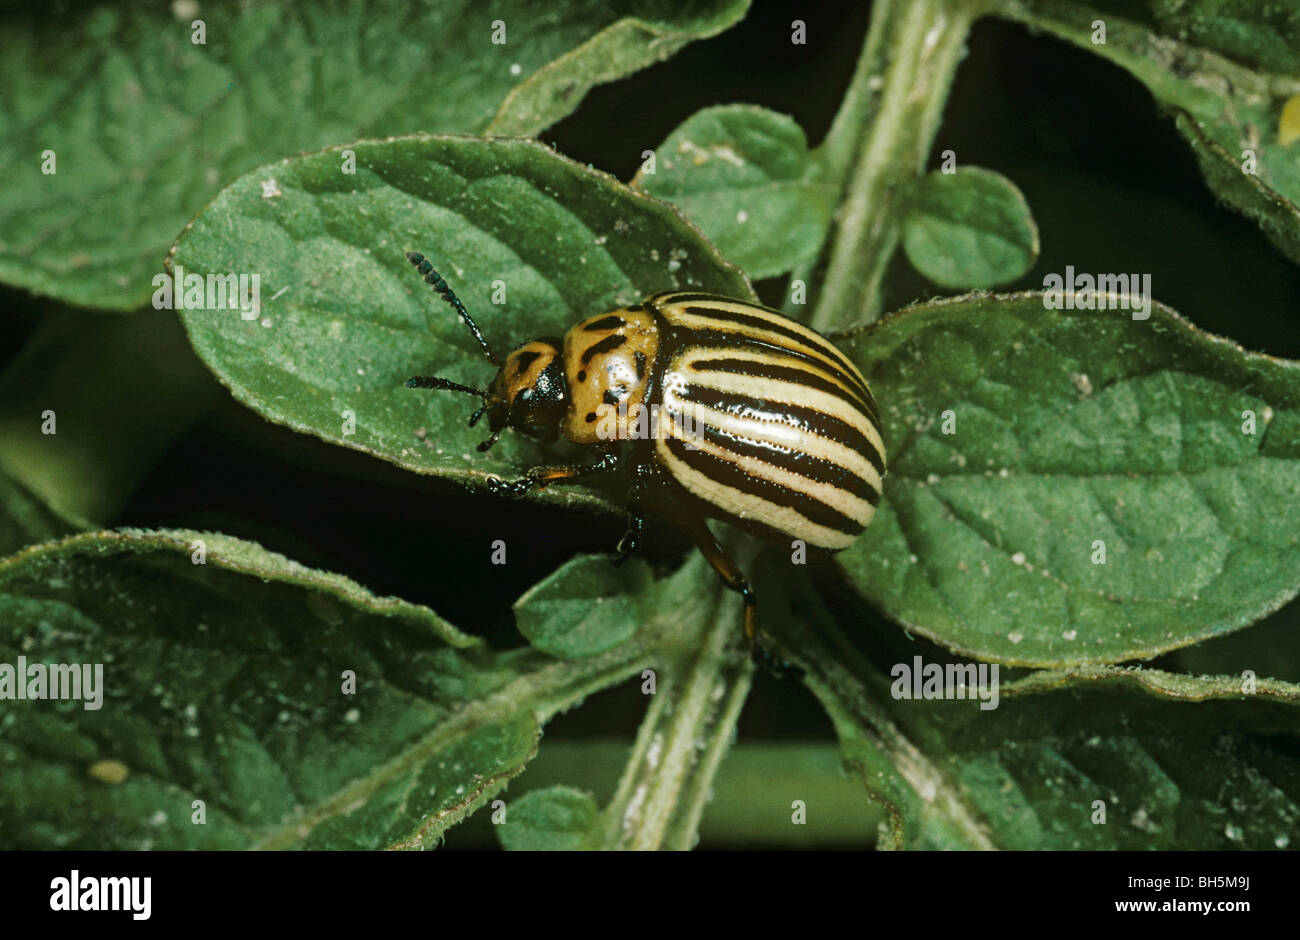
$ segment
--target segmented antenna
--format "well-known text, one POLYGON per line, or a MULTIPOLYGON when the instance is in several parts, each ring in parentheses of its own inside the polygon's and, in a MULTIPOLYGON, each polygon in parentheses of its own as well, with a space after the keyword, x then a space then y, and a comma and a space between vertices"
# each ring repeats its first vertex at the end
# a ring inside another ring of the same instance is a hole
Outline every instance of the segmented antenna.
MULTIPOLYGON (((474 427, 487 411, 487 391, 464 385, 444 378, 433 376, 419 376, 408 379, 405 384, 407 388, 449 390, 476 395, 483 399, 484 403, 474 412, 469 421, 469 427, 474 427)), ((488 440, 477 445, 477 449, 481 452, 485 452, 496 444, 501 434, 501 430, 494 430, 488 440)))
POLYGON ((455 309, 481 347, 488 361, 497 367, 501 364, 468 312, 462 303, 448 284, 433 268, 430 262, 421 253, 410 251, 406 256, 429 285, 455 309))
POLYGON ((486 399, 486 391, 464 385, 437 376, 417 376, 406 380, 406 387, 415 388, 449 390, 473 394, 486 399))

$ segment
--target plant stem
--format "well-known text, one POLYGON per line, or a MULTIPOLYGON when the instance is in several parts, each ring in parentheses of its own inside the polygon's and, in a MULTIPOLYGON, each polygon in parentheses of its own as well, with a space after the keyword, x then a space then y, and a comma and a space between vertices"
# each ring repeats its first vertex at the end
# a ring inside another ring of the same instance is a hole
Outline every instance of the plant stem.
POLYGON ((874 7, 870 24, 852 79, 825 139, 818 148, 827 176, 842 189, 847 182, 847 176, 860 141, 872 117, 878 110, 881 91, 884 85, 883 74, 888 63, 886 52, 889 37, 898 20, 898 0, 878 0, 874 7))
MULTIPOLYGON (((845 107, 874 109, 857 140, 857 154, 832 235, 826 272, 810 323, 815 329, 830 331, 874 320, 880 315, 880 283, 898 241, 900 201, 911 181, 923 170, 969 30, 981 7, 958 0, 910 0, 906 3, 883 3, 875 16, 845 107), (887 63, 876 50, 887 42, 889 55, 887 63), (876 85, 880 88, 878 102, 871 96, 876 85)), ((842 167, 847 140, 852 136, 852 115, 841 109, 824 146, 831 173, 842 167)))
POLYGON ((656 690, 615 796, 607 808, 603 847, 648 850, 663 848, 686 849, 694 845, 699 822, 721 759, 730 744, 741 708, 749 690, 754 668, 750 654, 735 644, 740 622, 739 604, 734 595, 719 588, 721 594, 693 650, 685 651, 661 669, 656 690))
MULTIPOLYGON (((890 31, 897 21, 897 16, 892 11, 898 0, 879 0, 873 8, 868 33, 859 56, 852 79, 825 138, 814 152, 821 164, 821 175, 834 190, 836 205, 843 202, 850 167, 862 135, 879 106, 880 92, 884 85, 883 74, 888 61, 885 55, 890 31)), ((818 269, 826 262, 824 256, 804 263, 791 272, 791 284, 802 282, 809 289, 805 302, 815 303, 820 280, 817 276, 818 269)), ((784 306, 786 313, 802 318, 804 303, 795 304, 792 291, 784 306)))
POLYGON ((666 848, 685 850, 693 848, 698 840, 698 830, 705 806, 713 796, 713 783, 722 760, 733 742, 738 719, 751 687, 755 665, 752 657, 743 649, 720 674, 710 692, 712 701, 725 701, 712 719, 712 728, 700 727, 700 736, 693 741, 702 750, 697 759, 697 766, 688 783, 687 789, 681 801, 682 807, 664 840, 666 848))

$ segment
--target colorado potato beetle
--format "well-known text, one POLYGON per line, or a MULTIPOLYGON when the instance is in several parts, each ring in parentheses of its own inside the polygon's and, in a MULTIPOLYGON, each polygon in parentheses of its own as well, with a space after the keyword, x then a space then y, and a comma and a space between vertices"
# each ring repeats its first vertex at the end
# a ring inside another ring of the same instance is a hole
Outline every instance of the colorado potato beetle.
POLYGON ((533 487, 574 480, 625 466, 630 476, 628 530, 617 546, 619 562, 637 550, 647 512, 686 529, 726 585, 744 598, 744 632, 751 643, 757 638, 757 611, 749 583, 706 526, 705 516, 725 521, 763 539, 787 544, 800 539, 814 553, 834 553, 847 547, 863 532, 878 505, 886 463, 878 407, 860 370, 824 336, 767 307, 705 293, 672 290, 579 321, 562 337, 542 337, 519 345, 502 360, 494 352, 457 296, 421 253, 406 256, 438 294, 454 308, 498 372, 486 390, 427 375, 408 379, 407 387, 451 390, 480 396, 482 403, 468 421, 472 428, 486 415, 491 436, 477 447, 486 452, 507 427, 546 441, 558 438, 595 447, 600 456, 591 463, 533 467, 518 481, 490 480, 491 491, 519 496, 533 487))

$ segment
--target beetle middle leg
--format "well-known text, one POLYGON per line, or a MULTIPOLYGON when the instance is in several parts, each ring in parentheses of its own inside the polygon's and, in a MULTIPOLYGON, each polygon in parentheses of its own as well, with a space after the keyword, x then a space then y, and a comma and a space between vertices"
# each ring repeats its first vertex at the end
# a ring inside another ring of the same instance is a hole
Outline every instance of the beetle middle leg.
POLYGON ((745 637, 752 650, 758 642, 758 623, 756 603, 752 589, 739 567, 720 545, 702 518, 698 518, 683 521, 695 541, 700 551, 729 589, 740 594, 744 605, 743 622, 745 637))
POLYGON ((629 515, 627 530, 616 545, 616 554, 612 561, 615 566, 620 566, 639 551, 641 546, 641 538, 645 524, 645 518, 639 511, 633 510, 629 515))
POLYGON ((643 499, 653 486, 655 479, 654 464, 647 460, 644 453, 634 451, 628 464, 632 481, 626 496, 629 507, 628 522, 625 532, 616 545, 616 554, 612 561, 615 566, 620 566, 640 551, 645 524, 645 518, 642 511, 643 499))
POLYGON ((509 481, 494 477, 489 479, 488 488, 490 493, 514 496, 521 496, 535 486, 542 487, 552 483, 567 482, 598 473, 614 469, 618 465, 619 457, 618 451, 612 448, 603 452, 599 460, 590 464, 574 464, 532 468, 521 479, 509 481))

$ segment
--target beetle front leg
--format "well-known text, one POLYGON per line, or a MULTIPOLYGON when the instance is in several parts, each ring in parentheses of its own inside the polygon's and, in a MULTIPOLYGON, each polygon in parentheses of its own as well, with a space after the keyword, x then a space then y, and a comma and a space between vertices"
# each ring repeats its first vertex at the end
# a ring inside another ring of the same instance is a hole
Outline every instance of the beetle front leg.
POLYGON ((523 495, 535 486, 543 488, 552 483, 568 482, 597 473, 608 471, 617 467, 619 459, 618 452, 612 448, 603 452, 599 460, 590 464, 561 465, 546 467, 536 467, 529 470, 524 477, 512 482, 495 477, 489 479, 488 488, 490 493, 517 497, 523 495))

